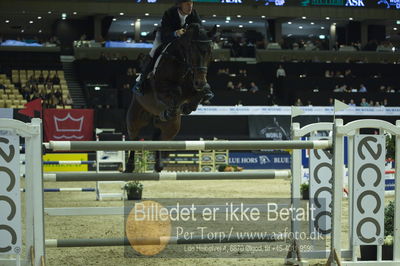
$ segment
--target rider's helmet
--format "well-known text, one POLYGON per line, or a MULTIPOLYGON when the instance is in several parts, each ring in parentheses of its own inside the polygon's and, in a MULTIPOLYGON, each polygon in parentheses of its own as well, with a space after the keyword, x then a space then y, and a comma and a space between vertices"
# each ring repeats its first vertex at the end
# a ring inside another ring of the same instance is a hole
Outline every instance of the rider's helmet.
POLYGON ((175 0, 175 3, 178 5, 185 2, 194 2, 191 0, 175 0))

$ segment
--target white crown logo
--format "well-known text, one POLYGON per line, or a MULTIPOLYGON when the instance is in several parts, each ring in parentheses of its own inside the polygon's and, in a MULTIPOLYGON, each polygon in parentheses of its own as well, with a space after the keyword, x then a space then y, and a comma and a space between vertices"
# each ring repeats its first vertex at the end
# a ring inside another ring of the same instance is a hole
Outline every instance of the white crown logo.
POLYGON ((84 115, 79 118, 73 118, 69 113, 63 118, 59 118, 55 116, 53 117, 54 119, 55 127, 57 132, 81 132, 82 130, 83 123, 84 119, 84 115), (67 127, 67 125, 64 122, 70 120, 67 127))

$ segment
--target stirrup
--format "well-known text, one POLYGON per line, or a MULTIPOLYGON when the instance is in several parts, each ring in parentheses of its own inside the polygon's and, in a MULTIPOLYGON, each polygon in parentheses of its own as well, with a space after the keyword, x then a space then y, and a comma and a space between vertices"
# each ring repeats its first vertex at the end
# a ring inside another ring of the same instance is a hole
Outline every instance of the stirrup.
POLYGON ((170 109, 168 109, 164 110, 164 111, 160 113, 159 117, 162 122, 164 122, 168 121, 176 115, 176 112, 175 111, 170 109))
POLYGON ((162 111, 159 115, 159 117, 160 121, 164 122, 168 121, 169 117, 168 113, 167 115, 168 110, 166 110, 162 111))
POLYGON ((208 90, 204 95, 201 101, 201 103, 202 103, 206 102, 210 100, 214 97, 214 93, 210 90, 208 90))
POLYGON ((133 86, 132 91, 136 96, 143 96, 143 92, 141 91, 141 87, 142 83, 141 85, 142 82, 140 81, 138 82, 133 86))

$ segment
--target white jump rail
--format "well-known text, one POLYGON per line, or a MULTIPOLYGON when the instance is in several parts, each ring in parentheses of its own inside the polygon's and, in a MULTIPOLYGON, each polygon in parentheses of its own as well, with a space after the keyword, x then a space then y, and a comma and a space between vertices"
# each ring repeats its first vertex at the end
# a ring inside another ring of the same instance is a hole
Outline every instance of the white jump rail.
POLYGON ((332 142, 327 140, 303 141, 296 141, 288 140, 286 141, 127 141, 123 142, 119 141, 103 141, 99 142, 95 141, 50 141, 49 143, 45 143, 45 147, 54 151, 95 151, 100 150, 104 151, 127 150, 167 151, 182 150, 221 150, 225 149, 234 150, 252 150, 275 149, 324 149, 332 147, 332 142))
POLYGON ((247 179, 264 179, 287 178, 291 176, 291 170, 263 170, 265 171, 247 172, 174 172, 146 173, 89 173, 85 172, 81 173, 65 173, 61 172, 55 173, 45 173, 43 176, 44 181, 49 182, 77 182, 82 181, 86 182, 91 181, 131 181, 138 180, 143 181, 156 180, 160 181, 167 180, 224 180, 247 179))

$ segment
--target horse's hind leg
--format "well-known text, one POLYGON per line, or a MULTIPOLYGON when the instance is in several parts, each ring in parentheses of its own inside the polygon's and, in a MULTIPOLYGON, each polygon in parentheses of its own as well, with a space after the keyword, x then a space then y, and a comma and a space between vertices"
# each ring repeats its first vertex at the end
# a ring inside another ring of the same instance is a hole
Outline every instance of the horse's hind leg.
MULTIPOLYGON (((160 151, 156 151, 155 154, 155 160, 154 169, 156 172, 160 172, 162 171, 164 167, 163 160, 163 153, 165 152, 160 151)), ((153 134, 152 140, 160 140, 161 134, 161 130, 158 128, 156 128, 153 134)))
MULTIPOLYGON (((139 140, 139 136, 140 130, 144 127, 149 124, 151 115, 146 112, 140 105, 140 104, 136 102, 134 98, 133 98, 127 114, 127 128, 129 136, 129 140, 135 141, 139 140)), ((127 161, 126 166, 125 172, 129 173, 133 172, 135 168, 134 162, 135 154, 133 150, 129 152, 129 156, 127 161)))
MULTIPOLYGON (((166 122, 161 122, 154 125, 158 128, 153 136, 153 140, 173 140, 178 133, 180 128, 181 119, 179 114, 174 119, 166 122)), ((157 151, 155 155, 155 164, 154 168, 156 172, 160 172, 164 169, 163 159, 167 158, 167 157, 169 153, 168 151, 157 151)))

